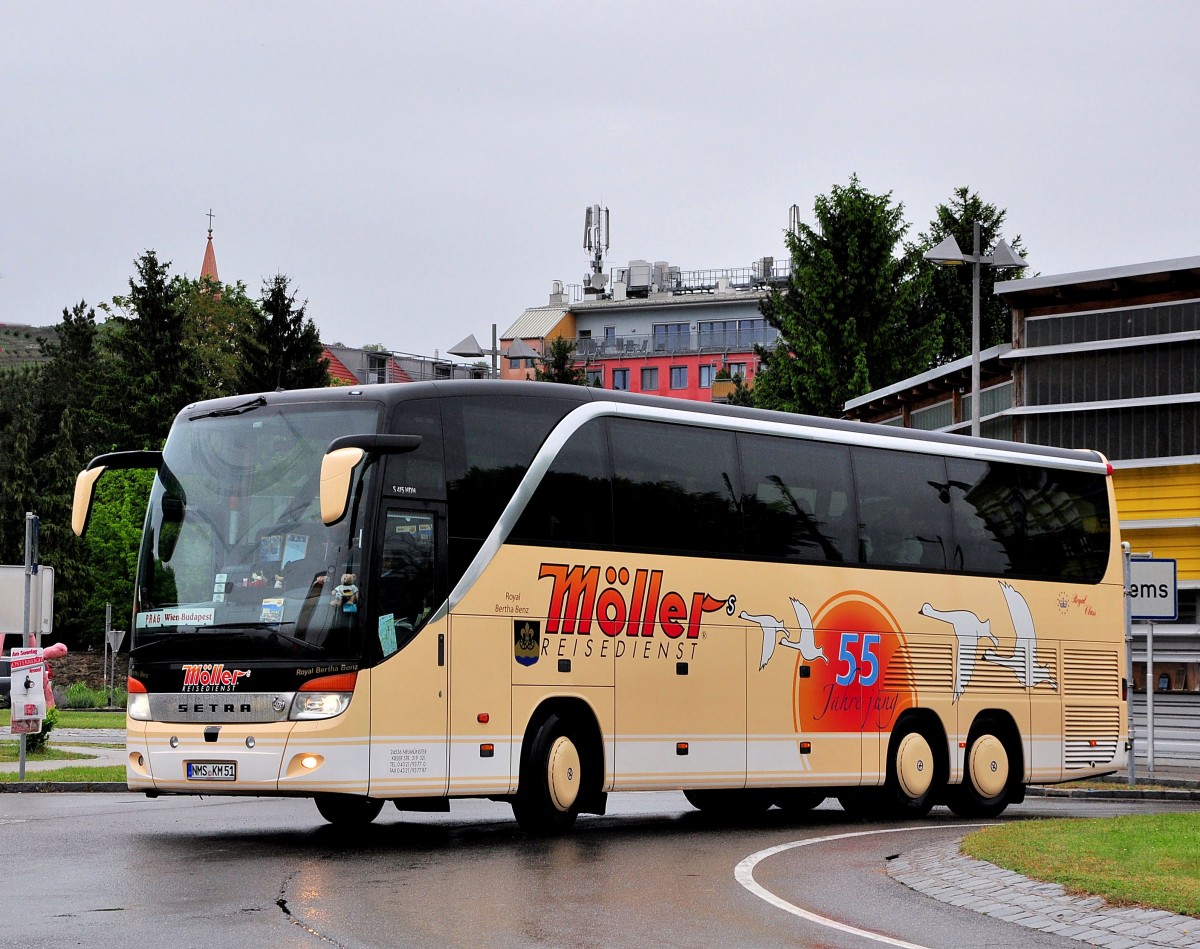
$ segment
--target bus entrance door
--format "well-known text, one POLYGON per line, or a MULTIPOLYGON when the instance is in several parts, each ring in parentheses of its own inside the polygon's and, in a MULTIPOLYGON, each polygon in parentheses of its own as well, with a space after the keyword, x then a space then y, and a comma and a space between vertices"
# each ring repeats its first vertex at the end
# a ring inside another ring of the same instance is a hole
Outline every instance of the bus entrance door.
POLYGON ((376 619, 367 626, 377 634, 382 660, 373 671, 371 734, 370 795, 378 797, 444 797, 448 781, 447 618, 429 621, 445 595, 443 578, 444 514, 433 505, 386 507, 378 525, 377 556, 368 597, 368 615, 376 619))

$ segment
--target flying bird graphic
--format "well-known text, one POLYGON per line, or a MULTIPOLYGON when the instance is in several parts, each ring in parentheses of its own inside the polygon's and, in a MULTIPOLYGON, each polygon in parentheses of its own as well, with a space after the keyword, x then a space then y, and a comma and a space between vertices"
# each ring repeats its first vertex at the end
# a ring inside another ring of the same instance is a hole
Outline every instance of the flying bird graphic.
POLYGON ((744 611, 739 614, 739 618, 758 624, 762 628, 763 638, 760 671, 766 666, 773 654, 777 644, 798 650, 805 661, 812 661, 818 657, 827 662, 827 658, 822 647, 816 645, 815 632, 809 611, 801 602, 792 598, 791 602, 800 626, 800 641, 793 641, 790 633, 782 621, 771 615, 751 615, 744 611))
POLYGON ((982 620, 974 613, 964 610, 941 611, 926 603, 920 610, 921 614, 951 625, 956 637, 958 650, 952 704, 957 702, 967 687, 975 667, 980 639, 990 639, 994 646, 998 646, 998 641, 990 629, 990 621, 982 620))
POLYGON ((987 661, 1010 668, 1025 688, 1031 688, 1044 682, 1057 691, 1058 687, 1052 671, 1047 666, 1036 664, 1037 639, 1032 615, 1027 603, 1020 593, 1008 583, 1001 581, 1001 587, 1016 634, 1016 644, 1011 655, 1003 656, 990 649, 984 651, 983 658, 987 661))

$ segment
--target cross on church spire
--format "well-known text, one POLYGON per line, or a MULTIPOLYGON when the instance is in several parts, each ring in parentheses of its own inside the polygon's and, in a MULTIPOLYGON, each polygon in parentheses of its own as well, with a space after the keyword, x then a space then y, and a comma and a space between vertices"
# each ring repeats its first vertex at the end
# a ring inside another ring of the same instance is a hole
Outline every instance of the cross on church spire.
POLYGON ((211 238, 212 236, 212 222, 214 215, 211 207, 207 215, 209 220, 208 233, 208 237, 211 238))

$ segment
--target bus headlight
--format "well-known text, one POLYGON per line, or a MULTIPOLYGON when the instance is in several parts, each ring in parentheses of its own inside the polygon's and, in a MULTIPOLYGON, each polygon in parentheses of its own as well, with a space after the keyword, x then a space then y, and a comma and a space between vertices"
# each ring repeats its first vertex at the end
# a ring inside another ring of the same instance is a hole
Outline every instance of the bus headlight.
POLYGON ((357 678, 357 672, 352 672, 329 676, 324 676, 310 680, 301 685, 294 698, 289 716, 290 720, 314 720, 330 718, 340 714, 346 710, 353 694, 357 678))
POLYGON ((289 719, 294 720, 309 720, 330 718, 342 713, 349 705, 351 694, 342 692, 300 692, 295 695, 289 719))
POLYGON ((130 718, 139 721, 149 721, 151 716, 149 696, 143 683, 132 677, 127 678, 127 712, 130 718))

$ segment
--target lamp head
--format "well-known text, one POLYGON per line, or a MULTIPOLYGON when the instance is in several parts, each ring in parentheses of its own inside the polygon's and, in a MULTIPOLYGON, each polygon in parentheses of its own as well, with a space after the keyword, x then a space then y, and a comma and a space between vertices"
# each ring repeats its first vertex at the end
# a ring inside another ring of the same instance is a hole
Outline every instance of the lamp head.
POLYGON ((1026 261, 1014 253, 1012 249, 1002 238, 997 244, 992 254, 991 266, 998 268, 1022 268, 1027 266, 1026 261))
POLYGON ((953 236, 949 235, 942 241, 923 255, 924 259, 939 264, 952 266, 964 264, 967 260, 953 236))

